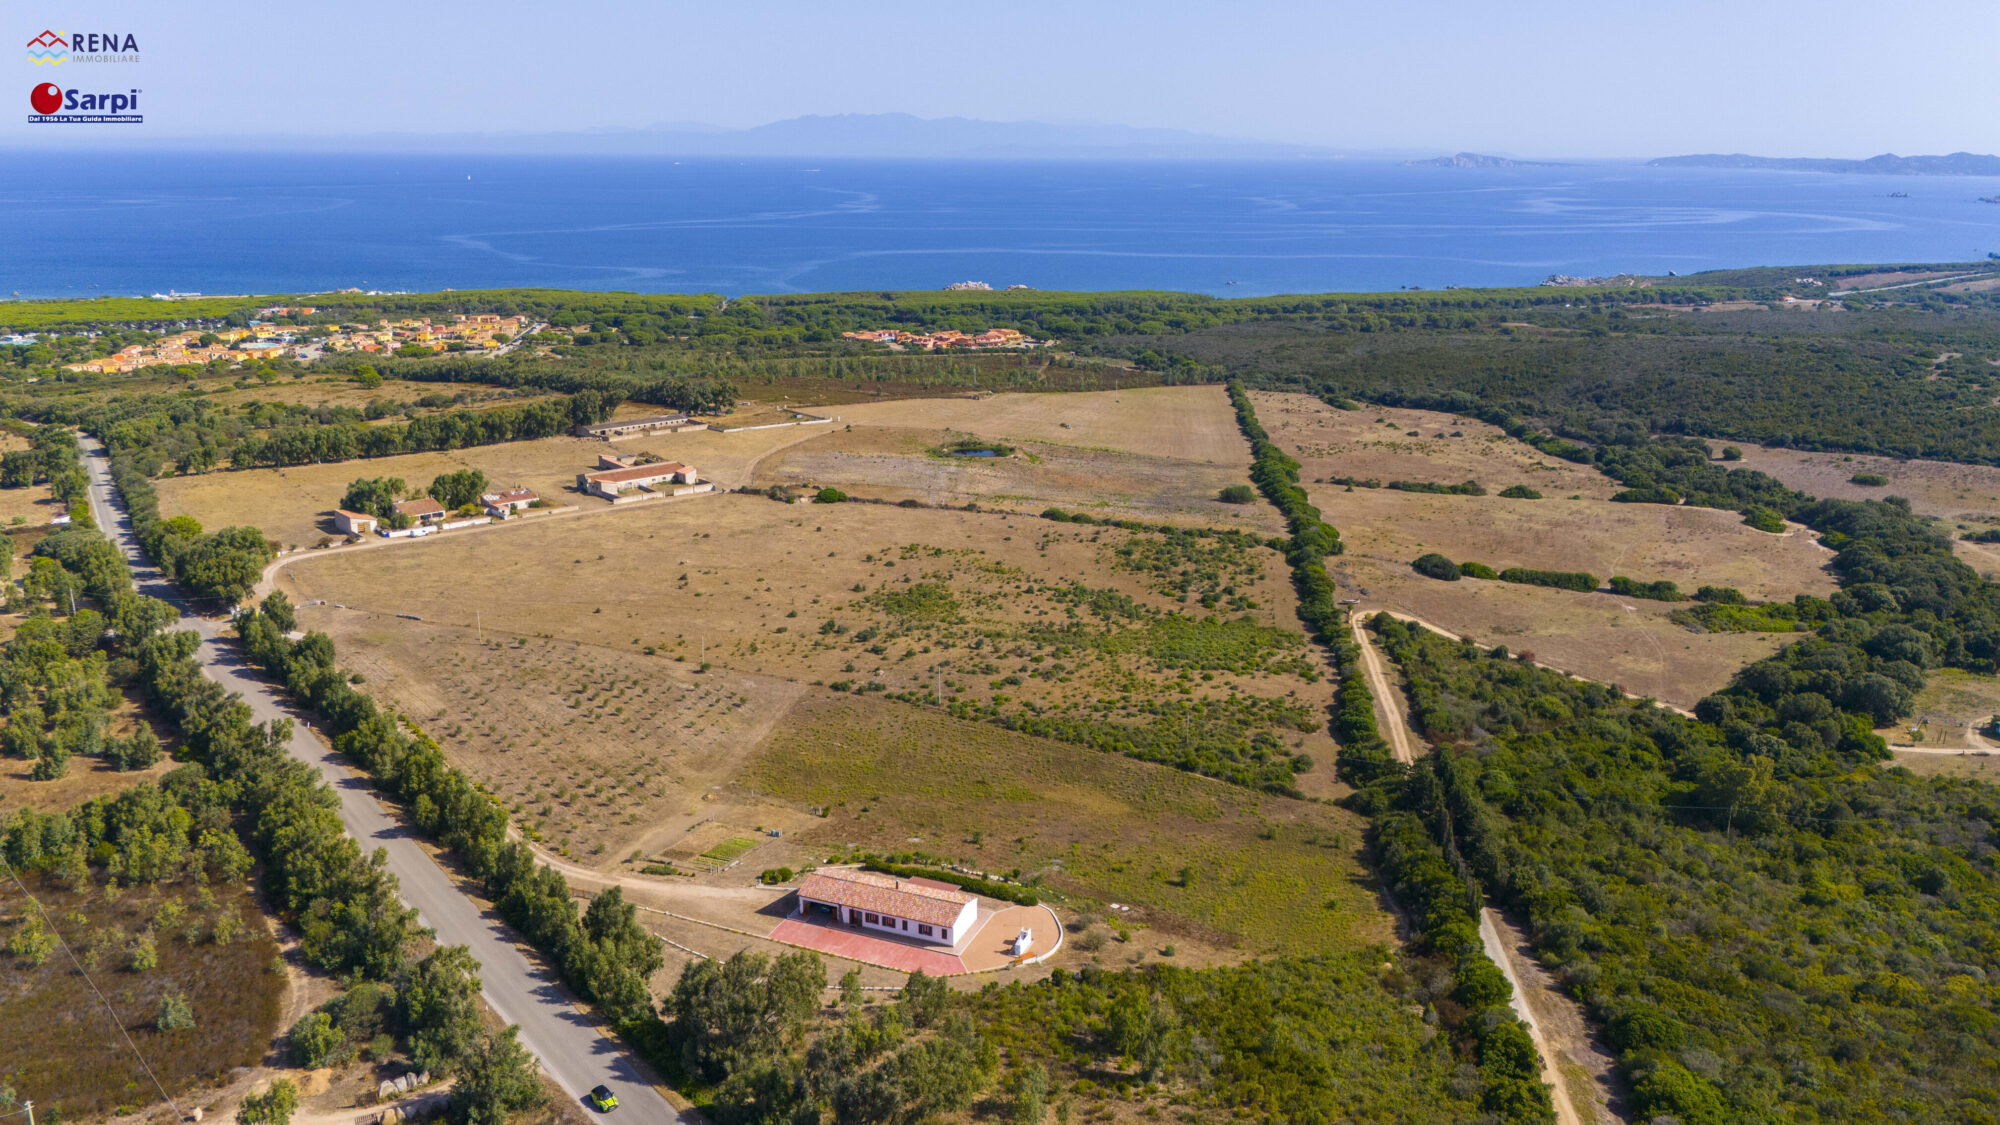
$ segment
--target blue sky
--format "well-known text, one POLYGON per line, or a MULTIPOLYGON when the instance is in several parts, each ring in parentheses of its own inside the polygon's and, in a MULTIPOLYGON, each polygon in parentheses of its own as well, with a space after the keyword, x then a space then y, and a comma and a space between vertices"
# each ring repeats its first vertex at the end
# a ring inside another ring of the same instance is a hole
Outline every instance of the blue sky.
MULTIPOLYGON (((1990 87, 2000 8, 1994 0, 1631 3, 1455 2, 1021 0, 978 4, 801 0, 627 2, 623 0, 340 0, 312 5, 245 0, 8 5, 18 44, 47 27, 136 33, 144 56, 138 64, 67 64, 57 79, 65 86, 144 89, 145 126, 69 128, 60 140, 96 147, 218 134, 283 143, 287 135, 398 131, 566 131, 690 120, 739 127, 810 113, 889 112, 1011 120, 1093 120, 1355 149, 1471 150, 1554 157, 1650 156, 1701 150, 1814 156, 2000 150, 2000 117, 1990 87)), ((0 146, 54 139, 25 125, 26 104, 0 119, 0 146)), ((6 64, 23 90, 52 76, 15 48, 6 64)))

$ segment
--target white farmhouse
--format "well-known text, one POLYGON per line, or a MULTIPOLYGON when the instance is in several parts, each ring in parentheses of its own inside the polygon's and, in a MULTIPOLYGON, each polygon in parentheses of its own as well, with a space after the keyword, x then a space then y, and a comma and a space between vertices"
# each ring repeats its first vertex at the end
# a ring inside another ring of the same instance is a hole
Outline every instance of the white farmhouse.
POLYGON ((826 869, 807 874, 797 893, 800 915, 829 914, 837 921, 859 929, 889 932, 900 937, 955 948, 969 936, 977 919, 977 897, 966 892, 927 885, 877 873, 847 869, 826 869))

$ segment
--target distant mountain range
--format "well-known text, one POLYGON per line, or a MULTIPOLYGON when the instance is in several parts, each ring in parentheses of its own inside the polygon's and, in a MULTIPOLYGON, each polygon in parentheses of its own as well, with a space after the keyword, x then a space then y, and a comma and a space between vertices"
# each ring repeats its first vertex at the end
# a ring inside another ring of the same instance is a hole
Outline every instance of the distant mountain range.
POLYGON ((1497 156, 1466 152, 1428 159, 1410 160, 1404 162, 1407 167, 1435 167, 1477 169, 1534 167, 1556 167, 1561 165, 1547 162, 1526 161, 1497 156))
MULTIPOLYGON (((516 132, 431 134, 385 133, 291 138, 294 146, 316 150, 451 153, 532 153, 548 155, 634 155, 710 157, 1035 158, 1077 158, 1270 159, 1345 155, 1331 149, 1218 136, 1189 131, 1084 122, 998 122, 956 117, 928 119, 901 113, 803 116, 739 130, 684 121, 633 129, 601 129, 555 133, 516 132)), ((226 138, 198 138, 225 147, 239 147, 226 138)))
POLYGON ((1896 175, 1955 175, 2000 176, 2000 156, 1957 152, 1952 154, 1902 157, 1894 154, 1883 154, 1866 159, 1798 158, 1759 157, 1741 154, 1703 154, 1660 158, 1647 162, 1650 167, 1689 167, 1896 175))

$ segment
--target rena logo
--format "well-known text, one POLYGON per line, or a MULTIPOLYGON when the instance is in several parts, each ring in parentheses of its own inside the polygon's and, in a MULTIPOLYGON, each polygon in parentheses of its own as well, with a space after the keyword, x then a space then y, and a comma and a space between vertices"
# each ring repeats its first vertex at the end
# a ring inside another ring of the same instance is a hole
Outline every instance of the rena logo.
POLYGON ((27 43, 27 56, 32 63, 39 65, 59 65, 66 61, 91 62, 137 62, 139 53, 136 36, 130 33, 68 32, 57 30, 45 30, 27 43))
POLYGON ((38 65, 48 64, 59 65, 67 60, 69 44, 63 33, 51 30, 46 30, 27 43, 27 55, 31 63, 38 65))
POLYGON ((42 115, 52 115, 62 108, 64 100, 64 91, 54 83, 42 83, 32 88, 30 97, 31 105, 36 113, 42 115))

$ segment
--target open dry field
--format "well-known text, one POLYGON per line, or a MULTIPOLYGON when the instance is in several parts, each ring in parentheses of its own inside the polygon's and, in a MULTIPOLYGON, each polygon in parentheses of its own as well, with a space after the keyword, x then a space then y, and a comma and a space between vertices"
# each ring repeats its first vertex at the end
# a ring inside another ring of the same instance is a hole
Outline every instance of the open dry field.
POLYGON ((474 447, 468 449, 274 469, 229 471, 162 479, 157 483, 163 516, 189 514, 211 529, 240 525, 256 526, 277 542, 310 546, 333 529, 328 514, 339 503, 350 481, 358 478, 398 477, 414 488, 424 488, 437 475, 469 468, 482 470, 494 485, 531 487, 552 503, 584 503, 601 507, 606 502, 581 496, 575 490, 576 473, 595 470, 600 453, 627 455, 644 452, 690 464, 721 488, 734 487, 746 480, 758 459, 774 449, 812 435, 813 429, 788 428, 727 435, 706 431, 635 438, 612 443, 568 437, 474 447))
POLYGON ((1917 694, 1909 717, 1893 726, 1876 730, 1894 747, 1911 746, 1929 749, 1997 749, 1995 742, 1975 733, 1996 715, 2000 715, 2000 678, 1946 668, 1927 670, 1925 687, 1917 694))
POLYGON ((1744 456, 1739 466, 1763 471, 1790 487, 1816 497, 1847 499, 1879 499, 1893 495, 1909 499, 1913 512, 1965 523, 2000 525, 2000 468, 1945 462, 1742 446, 1744 456), (1873 473, 1889 478, 1887 486, 1865 486, 1852 483, 1850 478, 1857 473, 1873 473))
POLYGON ((302 627, 326 631, 335 641, 343 665, 364 676, 365 690, 394 706, 507 805, 517 824, 552 846, 590 864, 608 863, 636 851, 663 857, 693 829, 706 838, 761 837, 761 828, 785 828, 798 817, 790 809, 720 800, 714 787, 732 779, 745 756, 805 689, 784 679, 715 669, 700 675, 692 662, 564 640, 517 637, 496 628, 478 630, 321 606, 300 611, 302 627))
POLYGON ((1693 633, 1667 619, 1674 604, 1471 579, 1446 583, 1417 575, 1406 566, 1349 554, 1328 559, 1329 569, 1343 597, 1359 598, 1362 611, 1389 610, 1413 616, 1455 634, 1532 653, 1537 661, 1585 678, 1617 684, 1629 693, 1652 696, 1682 708, 1691 708, 1700 698, 1720 688, 1743 666, 1769 655, 1793 636, 1788 634, 1693 633))
POLYGON ((1341 532, 1349 554, 1405 566, 1422 553, 1437 551, 1456 561, 1479 561, 1500 570, 1510 566, 1591 572, 1602 581, 1616 575, 1642 581, 1673 580, 1689 594, 1702 585, 1733 585, 1755 600, 1789 600, 1798 592, 1828 597, 1836 587, 1825 567, 1832 554, 1802 529, 1778 536, 1750 529, 1736 513, 1707 508, 1551 498, 1528 500, 1361 489, 1349 493, 1330 485, 1308 486, 1313 501, 1341 532))
POLYGON ((1453 484, 1475 479, 1492 493, 1522 483, 1553 499, 1577 494, 1589 499, 1607 499, 1621 487, 1594 469, 1546 455, 1509 437, 1496 427, 1480 421, 1432 411, 1366 406, 1358 410, 1340 410, 1308 394, 1252 392, 1250 396, 1260 421, 1275 441, 1301 462, 1301 479, 1310 482, 1336 477, 1390 481, 1401 480, 1453 484))
POLYGON ((1312 951, 1390 940, 1390 920, 1376 903, 1359 856, 1363 821, 1337 806, 1273 797, 1159 766, 981 725, 969 725, 931 709, 903 708, 881 701, 814 694, 800 703, 747 765, 739 785, 828 813, 788 839, 801 858, 839 850, 926 851, 986 871, 1019 873, 1083 898, 1138 907, 1118 918, 1259 953, 1312 951))
POLYGON ((1036 513, 1053 506, 1101 517, 1187 525, 1235 527, 1267 535, 1284 534, 1282 519, 1268 504, 1231 505, 1215 499, 1220 488, 1249 482, 1242 463, 1199 462, 1121 451, 1022 440, 1006 457, 943 456, 936 452, 949 442, 966 437, 966 432, 901 425, 858 425, 820 434, 763 460, 753 485, 836 486, 853 495, 893 501, 912 499, 934 505, 978 504, 983 507, 1036 513))
MULTIPOLYGON (((1191 751, 1256 737, 1260 756, 1303 754, 1330 762, 1332 745, 1322 726, 1331 688, 1319 653, 1303 643, 1283 559, 1259 543, 1135 533, 1014 516, 867 505, 782 504, 760 497, 729 495, 375 549, 306 557, 280 572, 279 586, 300 603, 321 600, 352 608, 312 610, 304 620, 318 628, 327 613, 420 614, 428 624, 483 628, 488 636, 571 641, 767 676, 946 702, 974 717, 1032 716, 1191 751)), ((1300 782, 1308 789, 1331 784, 1329 771, 1310 771, 1300 782)))
MULTIPOLYGON (((47 920, 91 970, 120 1025, 170 1092, 223 1079, 234 1069, 263 1061, 276 1033, 285 975, 269 971, 277 952, 246 885, 131 887, 110 895, 93 886, 69 890, 32 874, 25 877, 47 920), (194 1028, 162 1031, 155 1026, 162 996, 184 994, 195 1018, 194 1028), (130 969, 130 943, 151 927, 154 933, 158 967, 138 972, 130 969), (217 915, 232 911, 247 931, 227 943, 210 941, 217 915), (163 926, 159 911, 170 901, 180 902, 181 920, 163 926)), ((38 1119, 82 1120, 151 1105, 159 1096, 99 1000, 59 948, 39 965, 10 954, 0 956, 0 1082, 36 1100, 38 1119)), ((0 943, 21 930, 36 911, 11 879, 0 884, 0 943)))
POLYGON ((909 399, 871 404, 850 404, 833 411, 839 423, 943 430, 1002 441, 1033 442, 1130 453, 1248 469, 1249 454, 1223 387, 1211 385, 1065 393, 1011 393, 974 397, 909 399))
POLYGON ((0 489, 0 525, 24 525, 31 526, 45 524, 64 512, 64 508, 54 496, 48 484, 44 483, 16 488, 0 489))

